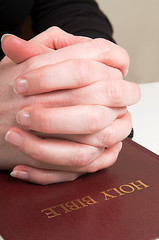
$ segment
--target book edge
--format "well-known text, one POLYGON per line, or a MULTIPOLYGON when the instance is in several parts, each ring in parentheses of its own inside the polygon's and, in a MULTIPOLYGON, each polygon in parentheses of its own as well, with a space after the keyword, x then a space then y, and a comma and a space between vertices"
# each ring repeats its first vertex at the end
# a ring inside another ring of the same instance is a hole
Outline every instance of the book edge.
POLYGON ((158 155, 150 150, 141 145, 133 140, 128 138, 126 138, 123 142, 123 143, 125 142, 126 144, 133 145, 133 147, 136 147, 140 152, 141 150, 144 155, 148 155, 150 157, 154 160, 158 160, 159 162, 159 155, 158 155))

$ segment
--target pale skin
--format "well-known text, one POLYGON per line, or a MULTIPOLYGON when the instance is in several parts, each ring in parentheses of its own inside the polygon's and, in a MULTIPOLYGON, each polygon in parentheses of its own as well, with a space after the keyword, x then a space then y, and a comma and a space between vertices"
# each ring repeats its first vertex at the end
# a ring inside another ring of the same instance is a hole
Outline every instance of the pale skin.
POLYGON ((137 84, 125 82, 122 77, 126 74, 129 64, 129 59, 126 51, 118 46, 103 39, 92 40, 73 36, 57 28, 51 28, 33 39, 29 42, 24 41, 13 36, 6 36, 2 41, 2 47, 5 53, 11 60, 5 57, 0 64, 1 80, 1 91, 0 112, 3 117, 1 121, 1 131, 0 136, 2 141, 0 165, 1 169, 13 169, 12 176, 39 184, 48 184, 57 182, 73 180, 83 173, 90 172, 94 172, 112 165, 116 160, 121 149, 121 141, 130 133, 132 126, 131 118, 129 112, 125 109, 129 105, 135 104, 140 99, 140 92, 137 84))

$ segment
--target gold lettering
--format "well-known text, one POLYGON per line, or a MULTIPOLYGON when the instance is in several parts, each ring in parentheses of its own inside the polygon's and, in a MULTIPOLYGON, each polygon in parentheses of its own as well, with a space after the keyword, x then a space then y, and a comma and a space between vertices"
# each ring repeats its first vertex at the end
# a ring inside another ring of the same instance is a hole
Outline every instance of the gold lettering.
POLYGON ((85 204, 79 199, 74 200, 78 202, 84 207, 85 207, 89 206, 85 204))
POLYGON ((63 204, 59 204, 53 207, 54 208, 61 207, 65 212, 66 213, 71 212, 71 210, 67 209, 65 205, 63 204))
POLYGON ((119 196, 125 195, 125 193, 121 193, 117 188, 113 188, 106 191, 108 191, 108 192, 112 190, 113 190, 119 194, 119 196))
POLYGON ((52 218, 60 215, 62 215, 58 213, 51 207, 49 208, 48 208, 41 210, 41 212, 45 212, 45 213, 48 217, 48 218, 52 218), (44 211, 48 211, 46 212, 44 211))
POLYGON ((131 193, 135 191, 134 187, 133 187, 130 185, 123 185, 119 187, 120 191, 124 192, 125 193, 131 193), (125 190, 122 188, 127 188, 125 189, 130 188, 132 190, 127 191, 129 190, 125 190))
POLYGON ((137 186, 134 182, 128 183, 132 185, 139 190, 143 189, 143 186, 145 188, 149 187, 149 186, 145 184, 140 180, 137 180, 139 181, 135 181, 139 183, 137 186))
POLYGON ((107 193, 104 191, 99 193, 105 194, 104 195, 105 197, 105 200, 109 200, 111 198, 116 198, 118 196, 111 195, 107 193))
POLYGON ((71 210, 76 210, 82 208, 78 206, 74 201, 69 201, 71 202, 68 202, 64 205, 67 207, 71 210))
POLYGON ((85 196, 87 197, 83 197, 82 200, 82 201, 88 203, 86 204, 90 205, 94 204, 99 203, 93 199, 89 196, 85 196))
MULTIPOLYGON (((87 196, 86 196, 81 199, 78 198, 78 199, 61 204, 56 205, 52 207, 41 210, 42 213, 45 213, 48 218, 53 218, 57 216, 61 215, 64 213, 68 213, 91 205, 99 203, 95 200, 89 195, 87 196), (57 209, 57 210, 54 209, 58 208, 57 209)), ((122 196, 128 193, 131 193, 135 191, 136 189, 139 190, 149 187, 151 187, 140 180, 138 180, 128 184, 122 185, 118 188, 112 188, 105 191, 99 192, 104 195, 105 200, 114 199, 112 198, 117 198, 118 196, 122 196), (107 192, 114 191, 113 195, 107 192)))

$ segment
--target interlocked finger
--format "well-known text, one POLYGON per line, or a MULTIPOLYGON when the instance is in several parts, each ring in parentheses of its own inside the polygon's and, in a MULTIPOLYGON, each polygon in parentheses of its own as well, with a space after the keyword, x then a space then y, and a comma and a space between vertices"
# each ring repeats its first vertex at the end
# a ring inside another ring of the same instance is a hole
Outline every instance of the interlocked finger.
POLYGON ((53 139, 43 139, 36 136, 21 129, 17 128, 10 129, 6 135, 6 140, 14 146, 18 147, 19 150, 24 153, 32 159, 37 161, 37 167, 46 169, 50 168, 54 170, 60 170, 65 171, 65 170, 69 171, 80 168, 89 164, 90 162, 95 160, 104 150, 104 148, 99 148, 88 145, 73 142, 65 140, 53 139))
POLYGON ((130 113, 127 110, 126 114, 121 117, 116 119, 107 127, 101 131, 98 132, 93 134, 79 135, 81 134, 75 135, 77 134, 72 135, 62 134, 58 134, 48 135, 47 137, 61 138, 89 145, 99 147, 108 147, 112 146, 117 143, 122 141, 130 134, 132 127, 132 121, 130 113))
POLYGON ((95 82, 102 80, 108 81, 113 80, 118 80, 122 79, 122 75, 120 71, 116 69, 109 67, 99 62, 91 60, 81 59, 73 59, 75 60, 62 61, 64 62, 44 66, 23 74, 17 78, 14 85, 14 89, 20 94, 27 95, 38 94, 47 92, 51 92, 56 90, 77 88, 84 87, 95 82))
POLYGON ((22 110, 18 113, 17 118, 17 122, 22 126, 35 131, 45 133, 52 133, 73 134, 89 134, 97 132, 105 128, 113 122, 116 118, 121 116, 126 113, 126 108, 110 108, 102 106, 94 105, 81 105, 83 106, 78 105, 78 106, 65 107, 57 108, 45 108, 37 106, 29 107, 22 110))
POLYGON ((27 60, 24 64, 26 71, 27 72, 34 69, 47 65, 54 64, 68 60, 75 59, 81 59, 94 60, 103 63, 108 66, 119 69, 122 73, 124 77, 125 76, 127 72, 129 65, 129 58, 128 54, 124 49, 113 43, 107 40, 103 39, 95 39, 83 43, 79 43, 56 50, 58 51, 53 51, 48 53, 33 57, 32 58, 27 60))
POLYGON ((79 176, 83 174, 83 173, 72 172, 66 171, 50 170, 46 170, 33 167, 24 165, 17 165, 13 170, 11 174, 11 176, 16 178, 34 183, 42 185, 45 185, 57 183, 61 182, 72 181, 79 177, 79 176))
POLYGON ((122 143, 117 143, 119 144, 116 144, 110 148, 106 149, 97 159, 88 164, 88 165, 81 168, 76 168, 75 171, 69 171, 49 170, 45 170, 33 167, 22 165, 15 167, 11 175, 14 177, 24 180, 39 184, 44 185, 60 182, 68 181, 72 181, 74 180, 81 175, 87 172, 92 173, 102 169, 107 168, 114 164, 118 157, 120 151, 122 147, 122 143))

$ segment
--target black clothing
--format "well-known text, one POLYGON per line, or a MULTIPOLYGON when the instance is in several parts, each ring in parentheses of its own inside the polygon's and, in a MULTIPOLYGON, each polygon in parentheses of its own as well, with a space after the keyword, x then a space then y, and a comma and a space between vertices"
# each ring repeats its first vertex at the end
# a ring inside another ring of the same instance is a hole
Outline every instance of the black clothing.
MULTIPOLYGON (((15 0, 17 1, 9 0, 0 0, 0 33, 1 37, 4 33, 11 33, 20 36, 20 30, 22 25, 27 17, 31 15, 32 21, 32 25, 33 31, 36 35, 43 31, 52 26, 57 26, 70 33, 77 35, 92 37, 92 38, 101 37, 113 41, 112 36, 112 28, 110 23, 106 16, 102 13, 97 4, 94 0, 15 0)), ((4 56, 1 50, 0 59, 4 56)))

